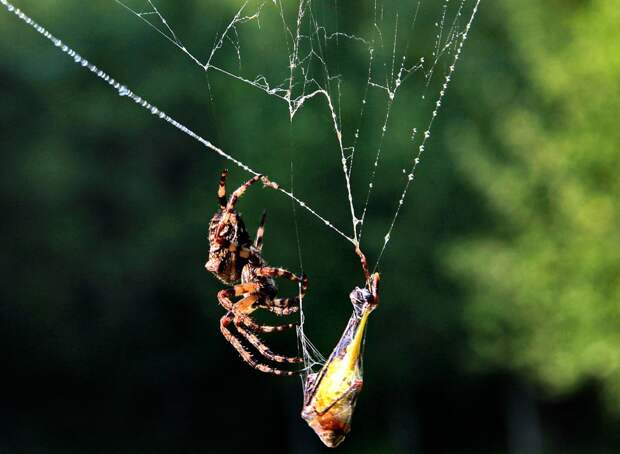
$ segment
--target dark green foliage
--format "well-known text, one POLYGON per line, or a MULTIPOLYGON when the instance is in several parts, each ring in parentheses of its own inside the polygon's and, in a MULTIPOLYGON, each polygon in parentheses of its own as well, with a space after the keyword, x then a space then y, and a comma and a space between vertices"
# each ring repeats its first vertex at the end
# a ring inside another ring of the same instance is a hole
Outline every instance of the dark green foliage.
MULTIPOLYGON (((350 436, 341 452, 536 452, 616 452, 620 381, 620 190, 619 181, 620 51, 619 9, 613 0, 552 2, 483 1, 423 160, 381 266, 382 303, 370 321, 366 347, 365 382, 350 436)), ((0 343, 7 383, 0 407, 0 452, 244 452, 258 450, 317 452, 320 446, 299 416, 301 397, 299 382, 260 375, 244 364, 219 333, 218 321, 223 313, 215 296, 221 285, 205 271, 208 220, 217 208, 216 191, 220 169, 229 167, 231 188, 249 177, 178 131, 121 98, 2 10, 0 16, 0 131, 1 270, 0 343)), ((293 163, 295 193, 348 233, 350 221, 339 156, 324 104, 311 103, 290 122, 285 104, 211 71, 208 77, 157 34, 111 2, 23 1, 25 10, 94 63, 226 151, 288 187, 293 163)), ((351 313, 347 294, 363 280, 352 246, 297 207, 303 269, 311 277, 306 307, 307 335, 328 354, 351 313)), ((300 271, 291 200, 271 191, 253 188, 238 205, 252 233, 264 207, 268 210, 264 253, 269 263, 300 271)), ((407 133, 387 139, 364 237, 365 252, 374 263, 405 179, 400 171, 412 153, 407 133)), ((184 43, 204 59, 237 3, 195 0, 161 3, 184 43)), ((242 64, 272 71, 287 57, 278 18, 266 16, 258 38, 242 43, 242 64)), ((340 15, 325 20, 364 34, 370 27, 364 7, 338 0, 340 15)), ((366 54, 342 48, 350 60, 331 58, 359 84, 366 82, 366 54)), ((431 113, 405 96, 394 107, 395 128, 431 113)), ((374 157, 377 135, 369 133, 355 165, 367 170, 374 157)), ((274 350, 295 353, 293 334, 270 337, 274 350)), ((368 175, 361 170, 352 180, 356 200, 363 200, 368 175)), ((368 110, 368 129, 382 120, 383 110, 368 110)), ((217 63, 225 67, 239 66, 230 50, 217 63)), ((344 119, 359 115, 359 105, 342 105, 344 119)), ((420 21, 419 37, 433 32, 432 24, 420 21)), ((283 283, 282 292, 294 294, 295 288, 283 283)))

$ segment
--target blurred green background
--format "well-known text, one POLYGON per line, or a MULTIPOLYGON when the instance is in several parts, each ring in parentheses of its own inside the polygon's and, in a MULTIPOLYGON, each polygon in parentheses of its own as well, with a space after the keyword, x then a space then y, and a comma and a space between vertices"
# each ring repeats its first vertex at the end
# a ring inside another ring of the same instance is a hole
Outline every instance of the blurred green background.
MULTIPOLYGON (((620 451, 620 179, 620 127, 620 10, 615 0, 530 1, 483 1, 413 185, 382 262, 382 305, 372 316, 366 343, 365 381, 350 435, 339 451, 361 453, 611 453, 620 451)), ((216 205, 215 193, 220 169, 229 166, 231 189, 249 176, 112 91, 2 9, 0 13, 0 178, 2 266, 0 333, 4 384, 0 397, 0 452, 82 452, 321 452, 324 448, 300 418, 300 382, 259 374, 244 364, 219 333, 218 320, 223 314, 215 296, 221 285, 202 268, 208 252, 207 225, 216 205)), ((312 103, 290 123, 285 103, 211 71, 208 77, 161 37, 111 1, 34 0, 15 3, 90 60, 223 149, 288 187, 293 175, 295 192, 349 233, 350 219, 337 149, 324 106, 312 103)), ((300 271, 299 252, 311 282, 306 304, 307 335, 327 355, 350 316, 348 293, 362 279, 351 245, 298 208, 294 217, 290 200, 279 194, 253 188, 239 205, 252 232, 264 207, 268 209, 265 255, 269 263, 300 271), (300 249, 296 240, 295 219, 299 225, 300 249)), ((365 252, 374 263, 405 178, 399 170, 412 151, 406 132, 386 141, 364 238, 365 252)), ((158 2, 185 43, 204 59, 240 2, 193 1, 158 2)), ((288 62, 281 27, 270 27, 267 13, 258 40, 241 43, 241 63, 274 72, 288 62)), ((373 25, 364 4, 341 0, 324 3, 340 15, 322 17, 329 25, 362 33, 373 25)), ((367 54, 351 52, 344 46, 330 61, 357 81, 366 81, 367 54)), ((430 109, 395 103, 395 127, 429 117, 430 109)), ((430 45, 434 31, 426 21, 440 10, 437 2, 427 2, 430 14, 419 19, 413 42, 430 45)), ((274 350, 295 353, 294 334, 280 334, 267 340, 274 350)), ((356 157, 362 169, 373 160, 377 137, 370 135, 356 157)), ((368 179, 363 171, 354 177, 354 196, 361 202, 368 179)), ((343 121, 358 117, 359 106, 342 102, 343 121)), ((227 50, 217 64, 238 66, 237 54, 227 50)), ((370 108, 366 118, 379 123, 385 112, 370 108)), ((282 295, 295 290, 283 283, 282 295)), ((405 3, 385 1, 393 9, 405 3)))

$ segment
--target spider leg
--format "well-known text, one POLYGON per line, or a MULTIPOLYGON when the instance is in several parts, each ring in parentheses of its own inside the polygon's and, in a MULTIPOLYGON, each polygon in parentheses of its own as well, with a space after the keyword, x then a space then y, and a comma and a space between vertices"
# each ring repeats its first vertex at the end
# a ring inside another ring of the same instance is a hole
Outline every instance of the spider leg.
POLYGON ((280 316, 290 315, 299 311, 299 305, 298 298, 297 297, 293 298, 275 298, 273 301, 274 305, 272 306, 264 307, 268 310, 280 316))
POLYGON ((273 304, 268 306, 264 306, 264 308, 280 316, 290 315, 299 311, 299 297, 294 297, 292 298, 288 297, 286 298, 274 298, 272 301, 273 304))
POLYGON ((261 175, 256 175, 253 177, 233 192, 226 206, 226 211, 231 212, 234 208, 237 201, 245 192, 249 187, 261 179, 261 175))
MULTIPOLYGON (((254 322, 249 315, 258 307, 256 304, 260 297, 259 293, 254 293, 245 297, 233 305, 231 311, 237 331, 265 357, 270 360, 277 362, 297 363, 303 361, 299 358, 291 357, 275 354, 252 332, 246 329, 243 325, 248 326, 251 330, 256 326, 260 332, 261 327, 254 322)), ((229 293, 235 292, 240 293, 258 284, 242 284, 236 286, 232 289, 229 289, 229 293)), ((288 328, 288 326, 284 326, 282 329, 288 328)))
MULTIPOLYGON (((245 317, 240 317, 243 324, 254 331, 259 332, 265 333, 278 332, 294 328, 299 325, 293 323, 271 326, 273 325, 260 325, 252 320, 249 316, 243 316, 245 317)), ((262 308, 269 309, 269 308, 265 306, 261 306, 262 308)))
MULTIPOLYGON (((220 181, 220 185, 218 189, 218 198, 222 212, 221 218, 218 223, 215 237, 217 242, 224 247, 232 247, 235 249, 229 249, 234 252, 239 245, 229 242, 222 238, 221 231, 230 221, 230 216, 238 199, 244 194, 248 187, 260 180, 262 178, 259 174, 253 177, 237 189, 233 193, 226 204, 226 189, 225 182, 227 171, 224 171, 221 176, 220 181)), ((248 251, 241 251, 249 254, 249 248, 243 248, 248 251)))
POLYGON ((267 304, 260 304, 260 294, 258 293, 253 293, 240 300, 232 306, 232 310, 235 315, 235 323, 238 319, 247 327, 254 331, 261 332, 276 332, 294 328, 298 325, 294 323, 273 326, 267 325, 260 325, 253 320, 250 316, 251 313, 258 308, 267 308, 267 304))
POLYGON ((269 373, 276 375, 291 376, 297 375, 299 372, 282 370, 273 368, 265 364, 260 363, 255 360, 251 352, 246 349, 237 337, 235 337, 228 327, 234 320, 234 315, 230 311, 220 319, 220 330, 225 338, 237 351, 241 355, 242 359, 252 367, 262 372, 269 373))
POLYGON ((276 298, 273 299, 273 307, 277 309, 276 313, 280 311, 285 311, 289 313, 293 313, 299 311, 299 298, 297 295, 296 297, 276 298))
MULTIPOLYGON (((258 298, 257 294, 251 295, 243 299, 238 302, 239 306, 235 308, 235 304, 231 300, 231 296, 238 296, 244 293, 237 293, 236 288, 240 288, 244 286, 256 286, 256 284, 241 284, 229 289, 221 290, 218 294, 218 301, 224 308, 230 311, 234 311, 243 324, 254 331, 259 332, 267 333, 284 331, 285 330, 294 328, 298 325, 294 323, 273 326, 269 325, 259 325, 248 315, 258 307, 264 308, 276 313, 281 311, 284 312, 285 308, 273 308, 266 305, 252 307, 258 298)), ((277 314, 280 315, 289 315, 287 314, 277 314)))
POLYGON ((259 226, 257 232, 255 243, 255 247, 257 251, 261 252, 262 250, 264 233, 265 227, 266 215, 266 211, 263 211, 263 212, 259 226))
POLYGON ((282 277, 290 280, 294 282, 300 282, 301 284, 300 293, 298 297, 303 298, 307 290, 309 282, 308 278, 304 273, 302 276, 298 276, 291 272, 287 270, 282 268, 272 267, 262 267, 257 270, 257 274, 267 277, 282 277))
POLYGON ((226 179, 228 171, 227 169, 224 169, 221 174, 218 189, 217 195, 219 204, 221 209, 225 209, 227 203, 226 198, 226 179))
POLYGON ((257 335, 244 327, 244 319, 236 316, 234 320, 237 331, 265 357, 272 361, 282 363, 299 363, 303 362, 303 359, 298 357, 292 357, 280 355, 273 352, 259 339, 257 335))
POLYGON ((222 247, 229 250, 230 252, 234 252, 239 251, 238 255, 243 258, 248 258, 255 253, 248 247, 244 246, 240 246, 239 243, 230 241, 224 237, 220 236, 216 236, 215 241, 218 244, 222 247))
MULTIPOLYGON (((308 286, 308 279, 305 274, 300 277, 287 270, 281 268, 267 267, 261 267, 255 271, 259 276, 274 277, 284 277, 294 282, 300 282, 301 286, 299 295, 291 298, 274 298, 267 303, 260 304, 260 307, 270 311, 281 316, 293 314, 299 310, 299 304, 300 300, 306 293, 308 286)), ((298 325, 294 323, 274 326, 264 325, 259 325, 251 320, 245 320, 244 324, 255 331, 260 332, 268 332, 281 331, 286 329, 290 329, 298 325)))
POLYGON ((247 283, 243 284, 238 284, 230 288, 222 290, 218 292, 217 297, 220 304, 226 309, 230 311, 233 310, 234 303, 231 301, 231 297, 236 296, 240 296, 247 293, 253 293, 257 291, 259 286, 255 283, 247 283))

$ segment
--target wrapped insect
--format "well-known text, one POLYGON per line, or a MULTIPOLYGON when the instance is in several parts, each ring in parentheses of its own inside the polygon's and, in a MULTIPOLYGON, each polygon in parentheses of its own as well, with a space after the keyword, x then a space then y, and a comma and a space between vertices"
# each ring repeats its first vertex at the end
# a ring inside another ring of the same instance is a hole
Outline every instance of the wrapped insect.
POLYGON ((327 447, 337 447, 351 430, 351 422, 357 399, 363 385, 362 366, 362 350, 368 316, 378 306, 378 284, 380 277, 378 273, 369 276, 364 256, 359 251, 366 278, 366 288, 356 287, 350 294, 350 299, 353 306, 353 312, 341 337, 325 364, 319 372, 308 374, 304 389, 304 403, 301 416, 317 434, 327 447))

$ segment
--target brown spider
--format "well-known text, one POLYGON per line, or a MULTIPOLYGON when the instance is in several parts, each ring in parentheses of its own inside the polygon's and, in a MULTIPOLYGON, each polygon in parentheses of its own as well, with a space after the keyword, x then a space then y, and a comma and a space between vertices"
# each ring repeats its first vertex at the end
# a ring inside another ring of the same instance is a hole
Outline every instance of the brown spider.
POLYGON ((271 361, 281 363, 301 363, 304 359, 275 354, 258 338, 257 333, 269 333, 294 328, 297 324, 287 324, 274 326, 260 325, 251 318, 250 314, 260 307, 281 316, 291 314, 299 310, 299 300, 304 296, 308 286, 308 279, 304 274, 300 277, 282 268, 269 267, 261 254, 266 216, 264 212, 253 244, 240 215, 234 208, 237 201, 251 185, 261 180, 265 186, 277 189, 277 185, 264 176, 256 175, 233 192, 229 200, 226 199, 226 185, 227 169, 221 175, 217 194, 220 207, 211 220, 209 230, 210 249, 206 269, 222 282, 233 286, 218 293, 218 301, 228 312, 220 319, 220 328, 223 335, 241 355, 242 359, 255 368, 263 372, 279 375, 295 375, 299 372, 274 368, 255 359, 253 355, 241 342, 242 338, 248 341, 262 356, 271 361), (300 283, 300 295, 292 298, 276 298, 277 288, 274 277, 281 277, 300 283), (229 328, 232 322, 235 326, 238 335, 233 334, 229 328), (243 297, 235 303, 230 299, 236 296, 243 297))

